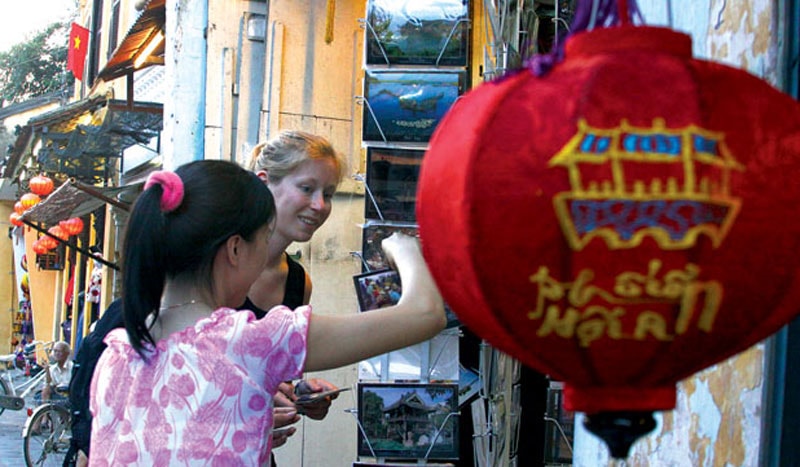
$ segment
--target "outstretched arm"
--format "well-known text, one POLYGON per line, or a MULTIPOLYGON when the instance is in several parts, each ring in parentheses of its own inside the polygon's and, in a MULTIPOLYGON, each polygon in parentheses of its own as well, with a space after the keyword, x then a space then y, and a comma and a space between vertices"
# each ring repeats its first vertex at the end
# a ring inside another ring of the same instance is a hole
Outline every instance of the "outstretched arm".
POLYGON ((419 243, 415 238, 400 233, 396 233, 383 241, 382 246, 390 263, 394 263, 400 275, 403 286, 403 293, 398 303, 394 306, 357 314, 332 316, 314 314, 310 321, 308 337, 308 352, 305 371, 315 371, 339 367, 424 341, 433 337, 445 327, 446 321, 442 299, 422 256, 419 243))

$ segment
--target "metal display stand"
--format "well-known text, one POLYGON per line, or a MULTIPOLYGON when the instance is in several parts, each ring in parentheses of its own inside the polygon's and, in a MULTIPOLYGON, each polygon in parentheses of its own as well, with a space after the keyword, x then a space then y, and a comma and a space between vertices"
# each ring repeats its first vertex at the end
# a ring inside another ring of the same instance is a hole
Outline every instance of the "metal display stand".
MULTIPOLYGON (((395 462, 396 465, 422 465, 437 466, 452 465, 450 464, 440 464, 442 463, 429 464, 428 461, 432 450, 438 438, 442 433, 443 429, 453 416, 460 416, 460 412, 450 412, 445 418, 441 424, 437 428, 434 436, 431 440, 427 451, 424 457, 416 460, 416 462, 407 462, 401 463, 395 462)), ((354 416, 357 426, 363 437, 372 455, 372 457, 376 459, 377 465, 385 465, 386 459, 377 456, 374 450, 367 434, 358 417, 358 408, 351 408, 344 411, 354 416)))
MULTIPOLYGON (((386 464, 386 458, 378 457, 366 431, 360 421, 357 407, 345 410, 354 417, 358 428, 372 456, 378 464, 368 464, 360 462, 353 465, 395 465, 399 466, 406 465, 451 466, 453 464, 441 463, 429 463, 429 459, 435 445, 442 433, 445 426, 456 416, 460 416, 460 412, 449 412, 437 427, 424 456, 413 461, 401 462, 395 461, 391 464, 386 464)), ((421 384, 430 383, 433 370, 441 358, 446 346, 442 345, 436 356, 431 356, 431 339, 422 343, 418 344, 420 357, 418 378, 414 378, 421 384)), ((387 353, 380 356, 380 363, 379 382, 391 384, 395 380, 390 377, 391 353, 387 353)), ((353 177, 357 180, 363 182, 367 196, 367 202, 371 202, 383 222, 383 216, 381 210, 364 176, 359 174, 353 177)), ((372 269, 361 252, 351 252, 351 255, 357 257, 366 271, 370 271, 372 269)), ((452 337, 457 338, 459 334, 452 334, 444 338, 452 337)), ((446 329, 440 336, 445 335, 446 329)))
POLYGON ((480 352, 480 374, 483 385, 479 393, 479 398, 471 404, 474 431, 473 440, 475 467, 516 466, 521 412, 520 397, 521 388, 520 379, 521 363, 482 341, 480 352))

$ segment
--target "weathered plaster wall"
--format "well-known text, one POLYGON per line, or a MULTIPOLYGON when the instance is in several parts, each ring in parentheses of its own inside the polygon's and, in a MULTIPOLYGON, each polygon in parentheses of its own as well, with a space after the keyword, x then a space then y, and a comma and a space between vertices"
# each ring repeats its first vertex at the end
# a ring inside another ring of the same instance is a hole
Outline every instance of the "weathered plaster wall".
MULTIPOLYGON (((674 411, 657 414, 658 425, 653 432, 635 443, 628 461, 628 466, 753 466, 759 463, 761 430, 761 407, 764 385, 764 343, 704 371, 680 383, 677 388, 678 400, 674 411)), ((664 2, 639 2, 648 24, 669 25, 692 36, 695 56, 742 68, 776 85, 778 74, 778 42, 777 32, 781 30, 774 3, 767 0, 676 0, 664 2)), ((576 418, 575 466, 608 465, 609 460, 606 447, 596 438, 582 428, 582 416, 576 418)))
MULTIPOLYGON (((364 156, 360 143, 362 108, 356 104, 355 97, 361 94, 363 53, 362 45, 364 32, 358 20, 365 16, 365 2, 335 2, 332 42, 325 41, 327 21, 326 9, 328 2, 324 0, 276 0, 269 3, 267 54, 268 80, 262 116, 262 130, 267 136, 285 128, 303 129, 327 137, 347 159, 352 174, 362 168, 364 156)), ((340 191, 364 193, 360 185, 349 178, 343 181, 340 191)))
MULTIPOLYGON (((655 430, 635 443, 627 460, 629 466, 757 466, 760 452, 760 417, 763 377, 763 345, 757 345, 737 356, 695 375, 677 385, 677 404, 673 411, 656 413, 657 426, 655 430)), ((586 466, 609 465, 608 449, 600 440, 582 428, 583 414, 576 417, 575 466, 586 466)))

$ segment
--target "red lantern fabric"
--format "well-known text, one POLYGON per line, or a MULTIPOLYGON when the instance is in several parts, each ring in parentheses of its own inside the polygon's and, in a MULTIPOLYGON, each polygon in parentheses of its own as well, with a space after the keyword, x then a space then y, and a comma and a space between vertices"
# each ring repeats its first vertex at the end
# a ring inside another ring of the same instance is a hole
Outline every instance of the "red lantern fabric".
POLYGON ((14 205, 14 212, 20 215, 24 213, 26 210, 21 201, 17 201, 14 205))
POLYGON ((32 250, 37 254, 41 255, 46 253, 50 250, 38 240, 32 244, 32 250))
POLYGON ((39 243, 48 251, 54 249, 58 246, 58 241, 54 238, 48 235, 43 235, 36 241, 39 243))
POLYGON ((37 175, 32 178, 29 182, 29 186, 32 193, 42 196, 47 196, 52 192, 54 188, 54 184, 53 180, 48 177, 41 175, 37 175))
POLYGON ((70 236, 77 235, 83 231, 84 225, 82 218, 76 217, 74 218, 70 218, 59 222, 59 226, 70 236))
POLYGON ((20 203, 25 210, 29 209, 41 201, 40 196, 33 193, 27 193, 22 195, 20 199, 20 203))
POLYGON ((12 212, 10 215, 9 219, 11 224, 15 226, 22 226, 23 222, 19 219, 20 215, 16 212, 12 212))
POLYGON ((443 296, 464 324, 493 345, 534 368, 564 382, 567 408, 584 412, 661 410, 675 407, 675 382, 763 340, 800 311, 800 186, 795 182, 800 154, 800 104, 745 71, 692 58, 690 37, 664 28, 623 26, 578 33, 567 42, 565 59, 541 78, 526 70, 480 86, 457 102, 436 129, 422 164, 416 209, 424 254, 443 296))
POLYGON ((65 241, 69 239, 69 235, 60 225, 56 225, 56 226, 51 227, 48 229, 48 233, 57 238, 65 241))

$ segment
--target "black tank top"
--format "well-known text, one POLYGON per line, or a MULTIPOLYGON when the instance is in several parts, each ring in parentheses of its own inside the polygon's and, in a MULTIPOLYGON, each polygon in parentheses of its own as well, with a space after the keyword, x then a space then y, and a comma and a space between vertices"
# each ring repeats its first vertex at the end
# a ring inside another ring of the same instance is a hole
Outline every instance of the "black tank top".
MULTIPOLYGON (((288 266, 288 272, 284 289, 284 295, 282 304, 291 309, 295 309, 303 304, 305 285, 305 272, 303 266, 289 256, 287 252, 285 254, 288 266)), ((266 315, 268 310, 264 310, 258 307, 247 297, 245 303, 237 308, 241 310, 252 310, 258 320, 266 315)))

